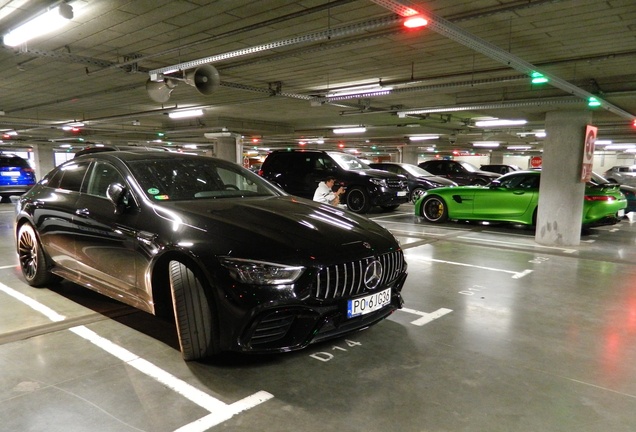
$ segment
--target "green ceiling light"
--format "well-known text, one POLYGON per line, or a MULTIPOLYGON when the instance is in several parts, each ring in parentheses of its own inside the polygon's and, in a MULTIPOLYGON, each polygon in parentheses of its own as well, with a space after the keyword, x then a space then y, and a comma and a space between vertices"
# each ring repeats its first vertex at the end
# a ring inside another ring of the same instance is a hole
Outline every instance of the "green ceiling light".
POLYGON ((592 107, 593 108, 601 106, 601 102, 595 97, 592 96, 588 98, 588 107, 592 107))
POLYGON ((550 80, 549 79, 539 72, 533 71, 531 74, 531 80, 532 84, 542 84, 546 83, 550 80))

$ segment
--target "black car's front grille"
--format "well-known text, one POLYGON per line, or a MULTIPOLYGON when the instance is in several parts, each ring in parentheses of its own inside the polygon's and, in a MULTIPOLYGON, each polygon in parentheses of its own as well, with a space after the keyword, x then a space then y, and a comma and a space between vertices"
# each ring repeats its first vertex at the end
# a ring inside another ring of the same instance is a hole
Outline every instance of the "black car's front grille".
POLYGON ((392 179, 387 179, 387 184, 389 188, 404 189, 407 187, 406 183, 404 180, 392 179))
POLYGON ((367 288, 364 283, 364 275, 367 268, 372 262, 376 260, 380 262, 382 267, 382 276, 378 287, 382 287, 393 281, 404 271, 405 265, 403 254, 400 250, 375 257, 371 256, 357 261, 337 264, 323 268, 317 273, 313 293, 313 297, 321 300, 330 299, 334 299, 353 296, 364 292, 367 288))

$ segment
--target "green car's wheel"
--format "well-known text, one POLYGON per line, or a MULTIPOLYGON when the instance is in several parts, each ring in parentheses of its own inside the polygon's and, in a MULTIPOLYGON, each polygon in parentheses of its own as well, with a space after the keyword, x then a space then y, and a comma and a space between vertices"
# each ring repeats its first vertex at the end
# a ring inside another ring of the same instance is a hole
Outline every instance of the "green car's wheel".
POLYGON ((429 196, 424 199, 421 206, 421 211, 422 215, 428 222, 442 223, 448 220, 448 209, 445 202, 441 197, 433 195, 434 196, 429 196))

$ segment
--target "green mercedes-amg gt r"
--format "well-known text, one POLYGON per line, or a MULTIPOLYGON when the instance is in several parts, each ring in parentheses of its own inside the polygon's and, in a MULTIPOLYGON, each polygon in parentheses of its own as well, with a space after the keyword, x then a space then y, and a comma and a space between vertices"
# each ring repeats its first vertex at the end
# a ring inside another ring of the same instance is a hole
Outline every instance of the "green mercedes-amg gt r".
MULTIPOLYGON (((429 222, 441 223, 450 220, 496 221, 530 225, 536 225, 540 178, 540 171, 517 171, 505 175, 485 186, 444 187, 428 190, 415 204, 415 214, 429 222)), ((618 185, 609 182, 601 177, 596 176, 586 186, 582 222, 584 227, 615 224, 623 217, 627 202, 618 185)))

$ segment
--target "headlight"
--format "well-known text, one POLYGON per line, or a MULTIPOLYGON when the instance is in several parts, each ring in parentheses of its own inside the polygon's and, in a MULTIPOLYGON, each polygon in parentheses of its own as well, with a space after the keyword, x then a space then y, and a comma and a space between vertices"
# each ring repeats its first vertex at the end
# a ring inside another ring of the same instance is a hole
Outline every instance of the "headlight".
POLYGON ((385 187, 387 187, 387 184, 385 179, 379 178, 371 178, 370 181, 374 184, 378 186, 385 187))
POLYGON ((230 274, 236 281, 247 284, 258 285, 268 285, 289 284, 295 282, 303 272, 305 268, 301 266, 291 266, 261 261, 225 257, 220 260, 221 264, 229 270, 230 274))

